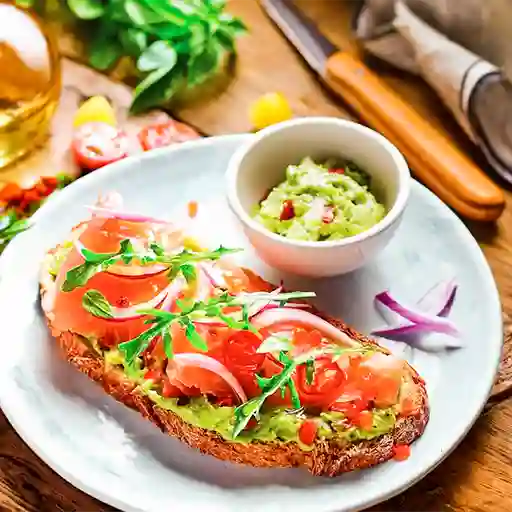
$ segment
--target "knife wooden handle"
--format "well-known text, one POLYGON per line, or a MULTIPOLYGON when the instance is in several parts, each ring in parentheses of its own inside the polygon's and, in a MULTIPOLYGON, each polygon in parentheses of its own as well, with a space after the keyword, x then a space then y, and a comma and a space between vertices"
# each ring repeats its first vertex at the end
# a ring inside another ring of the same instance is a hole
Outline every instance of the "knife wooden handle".
POLYGON ((346 52, 337 52, 327 60, 325 79, 328 85, 359 113, 361 118, 389 139, 405 156, 417 177, 444 201, 461 215, 470 219, 488 221, 496 220, 501 214, 505 205, 505 198, 502 190, 487 177, 464 153, 457 149, 451 140, 438 131, 388 87, 360 61, 346 52))

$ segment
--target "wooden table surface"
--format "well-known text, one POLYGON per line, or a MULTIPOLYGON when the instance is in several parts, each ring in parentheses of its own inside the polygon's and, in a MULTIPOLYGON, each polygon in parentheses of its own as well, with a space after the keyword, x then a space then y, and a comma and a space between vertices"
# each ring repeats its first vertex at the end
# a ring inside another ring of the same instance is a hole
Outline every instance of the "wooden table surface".
MULTIPOLYGON (((285 93, 297 115, 323 115, 351 117, 347 109, 324 90, 299 57, 264 15, 256 0, 231 0, 229 10, 241 16, 251 28, 251 34, 239 41, 240 56, 235 78, 220 95, 176 111, 178 117, 210 135, 247 131, 250 127, 246 110, 250 102, 265 92, 279 90, 285 93)), ((488 406, 464 441, 439 467, 419 483, 398 497, 371 510, 388 511, 449 511, 498 512, 512 509, 511 446, 508 433, 512 427, 512 400, 508 398, 508 386, 499 382, 497 390, 503 391, 488 406)), ((72 487, 39 460, 22 441, 4 418, 0 415, 0 510, 19 512, 47 512, 62 511, 93 512, 113 510, 72 487)), ((512 272, 508 271, 512 258, 512 195, 507 193, 508 208, 496 226, 468 225, 480 243, 491 266, 501 294, 507 338, 512 330, 512 272)), ((438 128, 451 134, 455 143, 471 152, 460 131, 431 92, 417 80, 380 66, 379 73, 438 128)), ((301 6, 336 43, 357 51, 349 36, 349 25, 353 4, 340 0, 298 0, 301 6)), ((50 163, 45 167, 34 167, 28 159, 7 173, 7 177, 17 175, 25 181, 37 173, 44 174, 51 162, 66 163, 53 155, 58 145, 52 143, 45 151, 50 163)), ((66 56, 78 57, 76 45, 63 40, 62 51, 66 56)), ((101 90, 101 80, 96 85, 101 90)))

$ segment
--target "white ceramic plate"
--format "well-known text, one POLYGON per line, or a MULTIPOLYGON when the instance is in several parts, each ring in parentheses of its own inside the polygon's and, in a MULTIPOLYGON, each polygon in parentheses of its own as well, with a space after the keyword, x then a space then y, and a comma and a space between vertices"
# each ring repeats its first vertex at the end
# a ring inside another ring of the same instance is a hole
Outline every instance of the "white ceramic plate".
MULTIPOLYGON (((241 510, 248 512, 345 512, 363 509, 403 491, 437 465, 464 436, 480 412, 490 390, 497 368, 503 341, 499 298, 491 273, 477 244, 463 225, 436 197, 415 182, 401 228, 383 254, 369 267, 342 278, 309 283, 284 276, 287 286, 318 291, 320 306, 366 333, 383 323, 373 307, 374 294, 388 287, 405 300, 415 300, 437 280, 455 275, 461 288, 451 316, 462 329, 465 347, 448 353, 430 354, 416 350, 407 354, 426 379, 431 403, 431 419, 423 436, 414 444, 411 457, 404 463, 390 462, 372 469, 332 479, 313 477, 303 470, 262 470, 230 464, 200 454, 164 434, 133 411, 114 401, 98 387, 61 359, 47 331, 39 309, 37 269, 46 250, 65 238, 72 226, 88 216, 82 205, 92 203, 100 192, 115 189, 123 194, 129 208, 152 215, 186 217, 186 204, 191 199, 199 201, 199 217, 192 228, 213 245, 246 246, 246 242, 228 210, 224 196, 223 177, 226 165, 233 152, 248 135, 212 138, 154 152, 126 160, 80 180, 55 197, 35 215, 35 227, 15 239, 0 260, 0 310, 4 349, 0 364, 0 404, 9 421, 32 449, 52 468, 77 487, 107 503, 129 512, 233 512, 241 510)), ((241 257, 246 264, 275 282, 281 278, 258 261, 249 248, 241 257)))

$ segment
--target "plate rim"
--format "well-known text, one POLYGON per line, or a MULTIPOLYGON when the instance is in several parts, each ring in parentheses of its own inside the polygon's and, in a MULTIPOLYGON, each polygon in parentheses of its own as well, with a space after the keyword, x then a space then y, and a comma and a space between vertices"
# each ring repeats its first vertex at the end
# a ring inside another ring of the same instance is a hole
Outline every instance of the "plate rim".
MULTIPOLYGON (((447 458, 467 435, 482 411, 489 395, 499 368, 503 346, 503 323, 501 302, 495 280, 488 262, 478 243, 466 226, 441 200, 421 184, 414 180, 413 188, 419 187, 421 193, 429 195, 443 211, 444 215, 448 216, 473 254, 478 253, 478 265, 482 276, 486 282, 486 293, 488 300, 493 302, 496 317, 490 328, 489 340, 493 340, 491 346, 496 348, 496 362, 490 383, 485 391, 483 386, 478 400, 479 406, 474 408, 472 416, 462 429, 457 432, 455 440, 451 442, 449 448, 440 452, 433 463, 426 466, 420 463, 421 470, 412 471, 415 475, 399 486, 390 486, 386 491, 377 493, 372 499, 363 499, 357 509, 370 507, 387 500, 403 492, 425 477, 447 458)), ((67 189, 78 190, 82 187, 87 187, 95 182, 107 182, 110 176, 123 172, 124 167, 138 166, 145 161, 167 155, 171 156, 174 152, 196 147, 222 145, 231 141, 238 143, 236 148, 251 138, 253 134, 234 134, 210 137, 186 142, 179 145, 159 149, 133 156, 110 165, 99 173, 91 173, 74 182, 59 194, 59 198, 44 205, 33 217, 33 222, 37 223, 38 219, 60 209, 59 203, 66 199, 67 189)), ((92 497, 100 500, 107 504, 128 512, 148 512, 149 509, 136 508, 119 496, 104 493, 102 489, 91 487, 60 462, 58 457, 44 451, 31 434, 31 430, 17 421, 15 409, 4 406, 9 400, 4 398, 3 389, 0 385, 0 406, 8 421, 23 441, 42 461, 73 486, 92 497)), ((0 293, 3 288, 3 269, 15 254, 17 244, 15 239, 0 257, 0 293)), ((319 512, 334 512, 329 501, 328 508, 319 510, 319 512)), ((31 236, 29 231, 20 236, 31 236)))

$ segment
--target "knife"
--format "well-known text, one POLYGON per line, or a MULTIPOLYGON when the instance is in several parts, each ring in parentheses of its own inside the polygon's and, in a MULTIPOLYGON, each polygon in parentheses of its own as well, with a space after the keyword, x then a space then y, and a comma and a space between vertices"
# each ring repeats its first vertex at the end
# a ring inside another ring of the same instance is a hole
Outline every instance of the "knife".
POLYGON ((348 52, 343 52, 324 36, 311 21, 289 0, 261 0, 263 7, 269 16, 327 86, 348 103, 357 112, 361 119, 388 138, 404 155, 412 168, 412 172, 440 198, 462 216, 472 220, 487 221, 497 220, 505 206, 505 198, 502 190, 478 167, 444 135, 438 131, 371 71, 359 60, 348 52))

